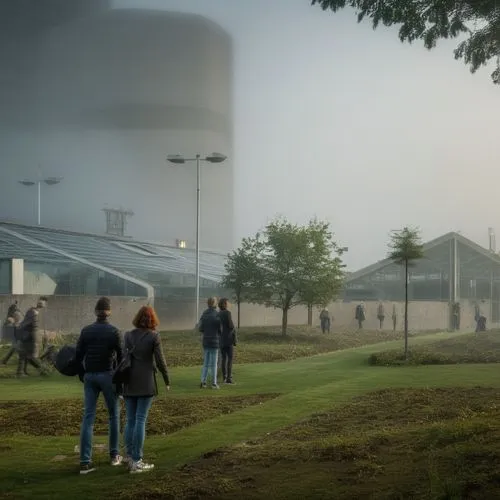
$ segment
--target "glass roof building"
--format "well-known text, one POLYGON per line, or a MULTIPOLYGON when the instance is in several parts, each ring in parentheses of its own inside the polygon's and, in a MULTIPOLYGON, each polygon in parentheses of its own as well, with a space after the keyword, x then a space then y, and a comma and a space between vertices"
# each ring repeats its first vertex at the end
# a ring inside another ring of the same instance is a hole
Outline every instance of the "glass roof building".
MULTIPOLYGON (((418 261, 409 271, 409 299, 415 301, 435 301, 454 302, 464 299, 473 301, 492 300, 492 321, 500 321, 499 305, 500 301, 500 257, 496 252, 486 249, 457 233, 449 233, 424 244, 424 258, 418 261)), ((404 301, 404 269, 387 258, 349 275, 344 291, 344 300, 375 300, 404 301)))
MULTIPOLYGON (((10 294, 12 289, 12 259, 22 259, 24 277, 23 294, 72 295, 100 295, 168 298, 172 300, 192 297, 195 284, 195 253, 193 249, 179 248, 157 243, 141 242, 131 239, 80 233, 0 222, 0 294, 10 294)), ((225 255, 211 252, 200 252, 200 276, 202 293, 209 294, 218 293, 219 283, 224 272, 225 255)))

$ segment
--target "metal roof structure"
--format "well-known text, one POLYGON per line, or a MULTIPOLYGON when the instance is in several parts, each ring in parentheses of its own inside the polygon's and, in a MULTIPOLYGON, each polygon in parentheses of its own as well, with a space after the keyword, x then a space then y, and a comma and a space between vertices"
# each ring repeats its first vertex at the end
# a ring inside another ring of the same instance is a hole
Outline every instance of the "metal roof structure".
MULTIPOLYGON (((195 275, 195 250, 169 246, 159 243, 145 242, 105 235, 88 234, 59 230, 43 227, 22 225, 0 221, 0 259, 18 258, 33 262, 56 263, 88 262, 98 268, 104 268, 128 277, 133 281, 146 283, 154 287, 163 286, 168 282, 168 277, 174 275, 195 275)), ((202 252, 200 254, 200 278, 215 283, 219 283, 224 273, 225 255, 212 252, 202 252)))
MULTIPOLYGON (((418 266, 420 269, 437 270, 448 272, 450 267, 450 251, 449 244, 455 241, 460 247, 460 265, 468 270, 469 277, 479 278, 482 277, 489 278, 492 271, 500 280, 500 256, 455 232, 451 232, 432 240, 424 244, 424 258, 418 261, 418 266)), ((347 279, 347 283, 358 280, 389 267, 394 266, 400 267, 393 263, 388 257, 375 263, 350 274, 347 279)))

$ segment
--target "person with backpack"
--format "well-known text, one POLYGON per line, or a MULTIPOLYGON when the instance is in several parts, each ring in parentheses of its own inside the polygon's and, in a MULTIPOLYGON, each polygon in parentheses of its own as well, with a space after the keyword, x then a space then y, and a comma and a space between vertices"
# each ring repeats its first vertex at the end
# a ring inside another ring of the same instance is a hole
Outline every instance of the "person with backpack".
POLYGON ((31 308, 27 311, 23 320, 19 326, 19 358, 17 372, 18 377, 27 376, 26 372, 27 364, 30 364, 38 370, 41 375, 46 375, 47 373, 43 367, 39 359, 39 355, 43 340, 39 325, 39 317, 41 310, 45 309, 47 304, 47 297, 40 297, 36 306, 31 308))
POLYGON ((219 301, 219 316, 221 324, 220 346, 221 354, 221 363, 223 382, 227 384, 233 384, 232 375, 232 369, 234 348, 237 344, 237 336, 231 313, 228 307, 228 298, 221 298, 219 301))
POLYGON ((202 333, 202 342, 204 354, 204 358, 201 376, 200 388, 207 388, 207 379, 209 371, 211 371, 212 377, 212 389, 219 389, 217 382, 217 364, 218 352, 220 343, 219 340, 221 329, 221 320, 216 308, 217 304, 217 297, 210 297, 207 301, 208 308, 203 313, 199 322, 199 332, 202 333))
POLYGON ((84 386, 84 412, 81 426, 80 443, 80 474, 87 474, 96 470, 91 461, 92 455, 93 428, 96 415, 96 407, 99 394, 103 394, 109 417, 109 453, 112 466, 120 465, 123 460, 119 453, 120 424, 119 419, 120 414, 119 399, 113 384, 113 372, 115 361, 120 364, 122 357, 122 342, 119 330, 108 321, 111 311, 110 299, 102 296, 97 302, 95 308, 96 322, 83 328, 79 337, 76 348, 75 361, 76 365, 84 368, 83 382, 84 386))
POLYGON ((154 464, 143 462, 143 452, 148 414, 154 397, 158 395, 158 389, 156 379, 156 366, 160 372, 167 390, 171 389, 166 361, 163 353, 160 336, 156 330, 159 325, 159 321, 155 311, 151 306, 142 306, 136 315, 133 321, 135 329, 125 334, 124 341, 125 352, 130 356, 130 368, 123 386, 123 394, 125 401, 126 409, 125 442, 127 455, 124 461, 128 464, 130 473, 140 473, 149 471, 154 468, 154 464))

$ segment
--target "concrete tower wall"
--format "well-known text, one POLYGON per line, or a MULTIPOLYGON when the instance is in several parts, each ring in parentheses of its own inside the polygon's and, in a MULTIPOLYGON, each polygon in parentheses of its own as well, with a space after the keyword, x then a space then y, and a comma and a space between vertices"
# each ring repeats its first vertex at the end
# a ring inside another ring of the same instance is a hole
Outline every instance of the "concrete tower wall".
POLYGON ((132 209, 135 214, 130 220, 127 233, 133 237, 174 242, 177 238, 195 242, 196 173, 194 164, 176 165, 166 163, 165 155, 180 153, 190 156, 218 151, 229 155, 229 161, 219 165, 203 164, 202 181, 202 248, 226 250, 232 246, 233 183, 232 156, 232 45, 229 36, 217 25, 199 16, 157 11, 96 9, 96 11, 51 25, 37 40, 37 50, 32 69, 34 84, 29 91, 30 99, 15 104, 3 101, 3 105, 17 120, 0 119, 0 159, 3 176, 0 186, 0 216, 25 222, 36 221, 36 191, 17 184, 18 177, 34 177, 39 163, 44 176, 60 175, 65 177, 60 186, 42 186, 42 224, 84 231, 103 233, 105 227, 104 206, 132 209))

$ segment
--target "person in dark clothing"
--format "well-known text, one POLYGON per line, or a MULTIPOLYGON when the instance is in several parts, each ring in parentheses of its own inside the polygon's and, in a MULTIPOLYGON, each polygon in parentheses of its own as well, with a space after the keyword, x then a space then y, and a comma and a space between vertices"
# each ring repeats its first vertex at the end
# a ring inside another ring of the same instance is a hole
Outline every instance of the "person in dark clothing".
POLYGON ((364 303, 361 303, 356 306, 355 313, 355 318, 357 321, 359 330, 363 329, 363 324, 366 318, 365 309, 364 303))
MULTIPOLYGON (((20 352, 20 332, 19 328, 23 318, 22 314, 17 304, 16 300, 9 308, 5 322, 3 327, 5 331, 10 330, 8 335, 4 333, 4 336, 12 338, 12 343, 11 347, 2 361, 2 364, 6 365, 14 354, 20 352)), ((25 360, 23 373, 27 376, 27 360, 25 360)))
POLYGON ((125 441, 127 453, 126 461, 132 474, 151 470, 154 466, 143 461, 143 451, 147 418, 153 399, 158 393, 155 371, 155 363, 162 375, 166 388, 170 390, 170 383, 165 358, 163 353, 159 334, 155 331, 160 323, 153 308, 149 306, 142 306, 133 320, 134 330, 125 334, 124 343, 126 349, 131 351, 132 363, 128 382, 124 384, 123 393, 125 399, 126 411, 125 441))
POLYGON ((210 297, 207 302, 208 307, 203 313, 199 322, 199 330, 202 334, 202 342, 204 353, 204 358, 201 376, 201 381, 200 388, 207 388, 207 382, 208 372, 211 371, 212 377, 212 389, 219 389, 217 382, 217 361, 221 328, 221 321, 216 308, 217 302, 217 297, 210 297))
POLYGON ((327 308, 325 306, 322 311, 320 313, 320 319, 321 329, 323 334, 328 333, 330 333, 331 317, 329 312, 327 308))
POLYGON ((39 355, 42 344, 42 334, 39 327, 39 317, 40 311, 46 307, 47 299, 41 296, 36 306, 29 309, 19 327, 19 358, 17 372, 17 377, 26 376, 26 364, 30 364, 38 370, 41 375, 47 375, 39 359, 39 355))
POLYGON ((96 406, 99 394, 103 393, 109 416, 109 450, 112 466, 122 464, 122 458, 119 454, 119 437, 120 433, 119 414, 119 400, 112 379, 112 375, 115 362, 120 364, 122 357, 122 344, 119 330, 109 323, 111 308, 110 300, 106 297, 102 297, 97 302, 95 308, 96 322, 82 329, 76 348, 76 363, 84 367, 85 373, 83 377, 84 389, 84 412, 81 429, 80 442, 80 474, 86 474, 95 470, 91 462, 93 429, 96 413, 96 406))
POLYGON ((385 308, 383 303, 381 302, 379 302, 377 309, 377 317, 379 321, 379 326, 380 330, 383 330, 385 318, 385 308))
POLYGON ((219 300, 219 315, 221 326, 220 346, 221 354, 222 375, 224 383, 229 384, 233 384, 232 375, 232 366, 233 362, 234 348, 237 344, 237 333, 233 322, 231 313, 228 308, 228 299, 223 298, 219 300))

